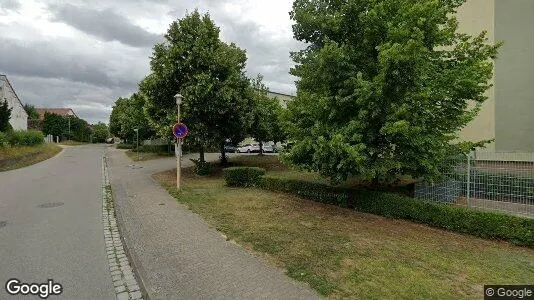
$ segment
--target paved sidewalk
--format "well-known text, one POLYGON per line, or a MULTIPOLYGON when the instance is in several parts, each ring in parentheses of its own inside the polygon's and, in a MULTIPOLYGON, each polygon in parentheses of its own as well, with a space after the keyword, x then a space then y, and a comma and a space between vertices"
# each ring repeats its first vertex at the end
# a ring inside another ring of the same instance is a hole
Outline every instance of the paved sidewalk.
MULTIPOLYGON (((132 258, 132 262, 150 299, 317 299, 318 295, 308 287, 287 277, 282 271, 268 265, 260 259, 248 253, 240 247, 227 241, 214 229, 209 227, 204 220, 180 204, 153 180, 150 175, 156 172, 172 169, 176 162, 172 158, 143 162, 132 167, 133 162, 120 150, 108 148, 110 178, 123 236, 132 258)), ((206 159, 216 159, 218 154, 210 154, 206 159)), ((183 162, 185 166, 190 164, 188 157, 184 157, 183 162)))

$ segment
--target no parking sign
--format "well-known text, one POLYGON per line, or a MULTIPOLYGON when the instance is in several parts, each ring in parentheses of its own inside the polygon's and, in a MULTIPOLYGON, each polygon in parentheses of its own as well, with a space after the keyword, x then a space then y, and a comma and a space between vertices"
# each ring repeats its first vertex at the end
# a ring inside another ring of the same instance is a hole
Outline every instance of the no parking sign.
POLYGON ((187 136, 188 132, 188 127, 183 123, 176 123, 173 127, 172 131, 173 131, 174 136, 178 138, 183 138, 187 136))

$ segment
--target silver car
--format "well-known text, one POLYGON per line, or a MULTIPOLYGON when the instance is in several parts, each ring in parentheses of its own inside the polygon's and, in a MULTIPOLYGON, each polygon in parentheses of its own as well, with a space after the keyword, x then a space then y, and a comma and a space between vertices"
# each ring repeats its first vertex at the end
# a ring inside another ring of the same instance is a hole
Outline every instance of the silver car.
POLYGON ((251 144, 246 144, 243 146, 237 148, 237 152, 240 153, 248 153, 259 152, 259 144, 255 143, 251 144))

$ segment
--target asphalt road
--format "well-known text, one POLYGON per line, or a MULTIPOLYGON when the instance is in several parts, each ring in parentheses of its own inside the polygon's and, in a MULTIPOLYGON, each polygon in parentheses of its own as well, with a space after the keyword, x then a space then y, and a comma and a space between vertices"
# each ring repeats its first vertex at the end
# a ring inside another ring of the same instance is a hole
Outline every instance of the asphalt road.
MULTIPOLYGON (((57 156, 44 162, 26 168, 0 173, 0 299, 19 299, 7 294, 5 285, 9 278, 17 278, 26 283, 42 283, 52 279, 63 286, 63 293, 58 297, 54 296, 50 299, 114 299, 115 295, 109 270, 103 234, 101 187, 101 160, 105 145, 91 145, 66 148, 57 156)), ((24 298, 38 299, 36 296, 24 298)))

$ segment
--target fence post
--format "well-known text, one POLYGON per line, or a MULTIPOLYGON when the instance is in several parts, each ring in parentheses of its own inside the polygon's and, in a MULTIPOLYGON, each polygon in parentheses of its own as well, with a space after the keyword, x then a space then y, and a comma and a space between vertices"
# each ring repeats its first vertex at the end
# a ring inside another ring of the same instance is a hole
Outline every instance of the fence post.
POLYGON ((466 195, 467 201, 467 207, 470 207, 470 192, 471 174, 471 159, 472 151, 470 151, 467 156, 467 191, 466 195))

